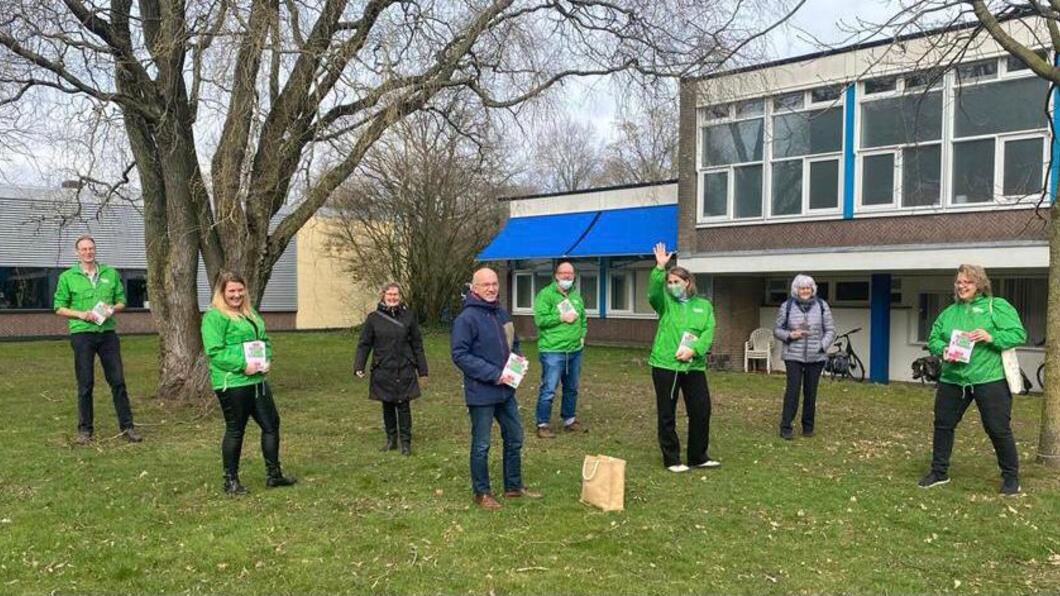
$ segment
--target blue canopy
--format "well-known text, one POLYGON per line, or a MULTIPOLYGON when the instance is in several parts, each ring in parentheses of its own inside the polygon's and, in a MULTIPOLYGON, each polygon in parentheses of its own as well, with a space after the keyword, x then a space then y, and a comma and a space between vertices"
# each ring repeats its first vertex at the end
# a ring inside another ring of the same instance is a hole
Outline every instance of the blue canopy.
POLYGON ((569 252, 582 237, 596 218, 599 212, 592 211, 539 216, 519 217, 510 218, 502 229, 478 256, 478 260, 503 260, 567 257, 569 252))
POLYGON ((493 240, 478 256, 479 260, 505 260, 566 257, 571 256, 620 256, 650 254, 655 243, 664 242, 671 251, 677 246, 677 204, 511 218, 493 240))
POLYGON ((663 241, 669 250, 675 250, 677 245, 677 204, 629 208, 601 211, 600 216, 585 235, 568 255, 571 256, 620 256, 650 254, 655 244, 663 241))

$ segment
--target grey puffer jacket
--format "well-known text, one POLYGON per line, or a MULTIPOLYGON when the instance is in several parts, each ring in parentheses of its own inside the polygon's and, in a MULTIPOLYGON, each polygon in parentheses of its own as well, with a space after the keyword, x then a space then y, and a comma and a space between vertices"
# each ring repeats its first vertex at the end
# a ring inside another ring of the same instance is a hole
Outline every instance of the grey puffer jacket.
POLYGON ((805 363, 824 362, 827 358, 826 351, 835 339, 836 331, 830 308, 824 300, 812 297, 808 309, 804 312, 795 298, 790 297, 779 308, 774 329, 774 336, 783 344, 782 359, 786 361, 795 361, 805 363), (808 329, 810 334, 800 339, 791 339, 791 332, 798 329, 808 329))

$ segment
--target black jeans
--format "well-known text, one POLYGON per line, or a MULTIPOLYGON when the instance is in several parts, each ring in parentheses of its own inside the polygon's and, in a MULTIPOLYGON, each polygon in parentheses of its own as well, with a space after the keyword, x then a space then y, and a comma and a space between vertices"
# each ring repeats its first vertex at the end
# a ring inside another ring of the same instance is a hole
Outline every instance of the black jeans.
POLYGON ((675 429, 677 397, 678 390, 684 397, 685 406, 689 417, 687 456, 688 465, 693 466, 703 463, 708 460, 709 427, 711 404, 705 371, 679 372, 652 366, 652 378, 657 398, 658 438, 663 457, 664 466, 680 465, 680 442, 675 429))
POLYGON ((794 418, 799 406, 799 394, 801 386, 803 396, 802 423, 803 432, 812 432, 815 424, 815 417, 817 390, 820 377, 824 366, 824 362, 810 363, 804 363, 796 361, 785 360, 786 374, 786 388, 784 396, 780 430, 786 432, 791 432, 794 418))
POLYGON ((943 475, 947 474, 954 441, 955 428, 972 401, 976 402, 983 426, 992 442, 996 453, 999 467, 1004 478, 1017 478, 1019 465, 1017 449, 1011 427, 1012 396, 1005 380, 975 385, 966 388, 948 383, 939 383, 934 406, 934 425, 932 471, 943 475))
POLYGON ((224 471, 226 475, 237 475, 244 434, 248 419, 252 417, 261 429, 261 448, 268 472, 279 471, 279 433, 280 419, 274 403, 270 385, 266 382, 258 384, 215 391, 220 403, 225 421, 225 431, 221 446, 224 471))
POLYGON ((94 367, 95 355, 99 355, 105 378, 111 389, 113 403, 117 414, 120 430, 126 430, 134 426, 132 413, 124 379, 119 338, 114 331, 101 332, 103 333, 87 332, 71 334, 71 343, 74 354, 75 375, 78 387, 78 432, 93 434, 94 430, 93 390, 94 386, 94 367))
POLYGON ((408 400, 399 402, 382 402, 384 423, 386 433, 388 437, 399 437, 402 442, 407 443, 411 442, 411 414, 410 403, 408 400))

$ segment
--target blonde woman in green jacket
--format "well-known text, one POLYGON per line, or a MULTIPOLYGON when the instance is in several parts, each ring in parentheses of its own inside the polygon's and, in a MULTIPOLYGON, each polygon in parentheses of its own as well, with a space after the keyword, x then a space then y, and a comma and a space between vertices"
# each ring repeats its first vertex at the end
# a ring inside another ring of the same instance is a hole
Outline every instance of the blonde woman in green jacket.
POLYGON ((708 457, 711 404, 706 375, 706 356, 712 344, 715 326, 713 307, 709 300, 696 295, 695 280, 691 273, 682 267, 673 267, 667 273, 666 266, 672 256, 663 242, 653 247, 657 265, 650 273, 648 301, 659 316, 659 322, 649 361, 657 400, 658 438, 665 466, 672 472, 685 472, 691 467, 711 468, 721 466, 719 462, 708 457), (681 463, 680 444, 675 428, 677 390, 683 395, 689 419, 688 428, 687 465, 681 463))
POLYGON ((224 491, 230 494, 244 494, 246 490, 239 480, 238 471, 244 433, 250 417, 261 427, 261 446, 267 470, 266 487, 292 486, 296 480, 282 474, 279 458, 279 432, 280 420, 266 376, 271 367, 272 347, 262 317, 254 311, 246 294, 246 283, 237 273, 223 272, 218 277, 212 300, 212 307, 203 315, 201 329, 203 344, 208 359, 212 386, 219 400, 225 422, 225 431, 221 445, 224 471, 224 491))
POLYGON ((1018 454, 1010 424, 1012 399, 1002 365, 1001 352, 1024 344, 1027 336, 1018 314, 1010 302, 992 295, 990 281, 981 265, 965 265, 959 266, 954 285, 955 302, 942 311, 934 323, 928 341, 928 350, 943 360, 934 406, 933 458, 930 471, 918 483, 922 489, 949 483, 948 470, 956 426, 971 403, 975 400, 984 427, 993 444, 1002 476, 1001 495, 1016 495, 1021 491, 1018 475, 1018 454))

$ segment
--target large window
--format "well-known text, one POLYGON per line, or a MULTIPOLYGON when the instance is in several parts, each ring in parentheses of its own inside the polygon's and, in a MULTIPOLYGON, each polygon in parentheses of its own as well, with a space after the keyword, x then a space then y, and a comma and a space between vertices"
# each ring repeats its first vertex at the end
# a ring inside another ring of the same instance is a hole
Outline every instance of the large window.
MULTIPOLYGON (((0 267, 0 309, 43 310, 52 310, 53 300, 59 277, 65 268, 36 268, 0 267)), ((126 307, 131 308, 144 308, 147 298, 146 272, 142 270, 128 269, 119 269, 118 274, 122 281, 126 297, 126 307)))
POLYGON ((701 117, 710 123, 701 128, 701 165, 703 169, 701 177, 700 219, 739 219, 758 218, 762 216, 762 169, 764 134, 764 103, 760 100, 724 106, 716 106, 701 113, 701 117), (709 122, 723 117, 729 121, 709 122))
POLYGON ((938 205, 940 201, 942 121, 942 93, 911 90, 904 94, 869 100, 862 103, 860 136, 861 158, 861 205, 865 207, 917 207, 938 205))
MULTIPOLYGON (((962 79, 956 87, 954 105, 952 189, 950 195, 953 205, 988 203, 1007 197, 1019 198, 1037 193, 1042 190, 1047 158, 1045 136, 1045 104, 1048 93, 1048 83, 1036 77, 996 80, 995 72, 970 79, 962 79)), ((996 60, 985 63, 996 67, 996 60)))
POLYGON ((1046 278, 1025 278, 1004 278, 996 289, 994 288, 995 293, 1009 301, 1015 308, 1027 333, 1027 341, 1025 345, 1031 347, 1040 345, 1045 341, 1047 297, 1048 286, 1046 278))
MULTIPOLYGON (((538 292, 553 282, 551 264, 546 265, 537 265, 534 270, 516 270, 513 275, 513 296, 514 306, 513 311, 523 315, 532 313, 535 298, 538 292)), ((598 300, 599 292, 599 277, 597 271, 598 264, 594 261, 574 262, 575 269, 577 273, 575 287, 582 296, 587 313, 594 314, 599 312, 598 300), (585 273, 581 273, 582 268, 588 269, 585 273)))
POLYGON ((836 107, 827 109, 796 112, 783 111, 773 117, 772 136, 772 181, 771 216, 798 215, 814 211, 835 210, 839 208, 839 167, 843 130, 843 108, 836 107))
POLYGON ((54 290, 57 277, 58 269, 39 268, 22 268, 0 267, 0 309, 51 309, 54 290))
POLYGON ((608 299, 608 314, 623 315, 653 315, 654 311, 648 301, 647 293, 651 268, 643 263, 630 263, 620 264, 609 272, 608 299))

